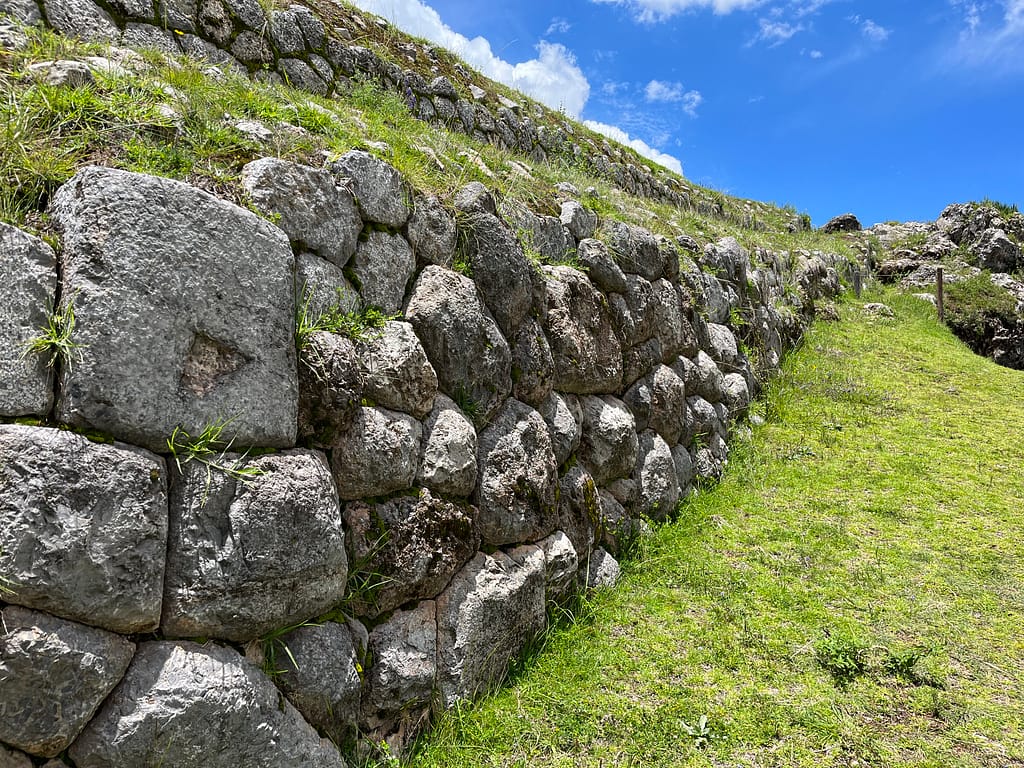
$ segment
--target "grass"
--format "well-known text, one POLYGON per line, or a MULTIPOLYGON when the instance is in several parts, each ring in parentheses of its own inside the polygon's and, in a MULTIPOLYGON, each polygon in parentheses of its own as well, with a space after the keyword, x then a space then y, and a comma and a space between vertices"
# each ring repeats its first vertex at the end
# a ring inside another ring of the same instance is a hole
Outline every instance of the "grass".
POLYGON ((883 299, 895 309, 896 319, 871 318, 853 304, 842 304, 843 323, 816 325, 756 409, 768 418, 748 442, 737 442, 724 481, 683 504, 678 518, 643 541, 618 590, 596 594, 585 617, 551 633, 542 652, 504 691, 441 718, 434 732, 420 742, 407 766, 828 766, 1024 766, 1024 563, 1019 547, 1024 538, 1022 462, 1024 376, 973 355, 935 320, 933 307, 907 296, 866 295, 864 301, 883 299))
POLYGON ((297 303, 295 336, 297 349, 301 352, 307 345, 311 336, 318 332, 324 331, 345 336, 355 342, 370 341, 380 337, 387 321, 395 319, 399 315, 387 315, 379 307, 371 306, 360 308, 342 306, 340 288, 338 294, 339 300, 324 308, 317 308, 312 305, 313 295, 309 289, 304 291, 302 300, 297 303))
POLYGON ((212 482, 212 476, 215 471, 224 474, 233 479, 246 482, 265 473, 257 467, 246 466, 247 452, 234 459, 229 459, 227 455, 231 450, 234 440, 224 439, 224 432, 231 423, 231 419, 218 419, 204 427, 198 435, 193 436, 181 426, 176 426, 166 442, 168 452, 180 472, 184 472, 184 466, 193 462, 202 465, 206 471, 205 489, 203 501, 204 505, 212 482))
POLYGON ((25 344, 22 353, 22 358, 32 355, 40 355, 44 357, 47 367, 55 369, 59 361, 70 371, 75 360, 81 358, 82 346, 71 339, 75 329, 76 321, 72 297, 63 308, 55 309, 48 314, 46 325, 40 329, 40 333, 25 344))

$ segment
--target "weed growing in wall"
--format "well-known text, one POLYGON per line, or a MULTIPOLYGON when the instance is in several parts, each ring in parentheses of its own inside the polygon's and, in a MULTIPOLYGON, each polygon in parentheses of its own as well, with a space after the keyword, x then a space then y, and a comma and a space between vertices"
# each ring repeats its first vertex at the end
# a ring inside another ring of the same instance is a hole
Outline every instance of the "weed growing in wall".
POLYGON ((370 341, 379 338, 386 323, 399 316, 384 313, 379 307, 369 306, 360 309, 342 306, 341 291, 337 291, 339 300, 320 310, 313 305, 311 289, 304 288, 302 300, 298 304, 296 314, 296 347, 301 352, 307 345, 312 334, 323 331, 346 336, 355 342, 370 341))
POLYGON ((83 347, 71 339, 76 325, 74 306, 74 296, 63 308, 55 309, 49 313, 46 323, 37 336, 26 343, 22 353, 22 358, 36 354, 43 356, 48 367, 55 368, 60 361, 70 372, 74 361, 81 359, 83 347))
POLYGON ((184 470, 185 465, 195 462, 205 467, 206 472, 204 492, 202 502, 206 504, 214 470, 220 472, 236 480, 249 481, 263 474, 263 469, 246 466, 247 452, 235 459, 230 459, 226 456, 231 450, 233 439, 224 441, 223 433, 232 421, 219 419, 207 425, 196 437, 192 435, 180 425, 175 427, 171 435, 166 441, 168 450, 180 473, 184 470))

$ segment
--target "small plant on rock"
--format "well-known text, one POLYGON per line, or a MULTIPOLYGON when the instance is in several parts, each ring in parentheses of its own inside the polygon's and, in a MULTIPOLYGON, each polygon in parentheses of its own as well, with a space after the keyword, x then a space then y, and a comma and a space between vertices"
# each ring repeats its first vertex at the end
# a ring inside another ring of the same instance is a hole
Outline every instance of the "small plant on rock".
POLYGON ((380 331, 389 320, 395 319, 396 315, 387 315, 379 307, 371 306, 360 309, 342 306, 342 300, 339 289, 338 301, 318 311, 312 306, 312 291, 305 289, 303 297, 297 308, 295 333, 297 349, 301 352, 307 345, 311 336, 320 331, 333 333, 345 336, 356 342, 373 340, 380 337, 380 331))
POLYGON ((167 447, 179 471, 183 472, 185 465, 196 462, 204 466, 206 470, 205 487, 203 501, 205 505, 214 471, 221 472, 236 480, 246 482, 265 473, 259 468, 246 466, 247 451, 235 459, 229 459, 227 455, 235 439, 225 441, 222 436, 225 429, 232 420, 217 419, 205 427, 199 435, 193 436, 180 425, 176 426, 167 441, 167 447))
POLYGON ((44 356, 47 366, 54 369, 59 361, 70 371, 75 360, 80 360, 82 355, 82 346, 71 339, 76 323, 73 298, 63 308, 54 310, 48 314, 46 325, 40 329, 40 334, 26 343, 22 353, 22 358, 32 354, 39 354, 44 356))

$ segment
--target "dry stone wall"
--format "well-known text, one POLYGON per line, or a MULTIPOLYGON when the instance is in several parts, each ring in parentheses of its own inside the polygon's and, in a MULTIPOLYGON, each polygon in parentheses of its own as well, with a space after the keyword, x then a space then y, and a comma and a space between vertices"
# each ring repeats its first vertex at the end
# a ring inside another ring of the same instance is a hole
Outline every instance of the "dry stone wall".
POLYGON ((27 233, 0 224, 0 329, 0 572, 8 587, 0 603, 0 741, 11 750, 83 766, 344 766, 337 744, 388 739, 398 749, 434 711, 478 695, 500 680, 510 660, 546 624, 546 603, 579 589, 615 583, 619 549, 649 522, 665 519, 696 484, 723 471, 731 427, 821 299, 839 290, 834 265, 824 254, 748 252, 729 238, 694 255, 680 242, 597 218, 566 194, 562 218, 542 217, 471 184, 449 202, 422 196, 381 160, 357 150, 318 170, 268 158, 245 167, 243 182, 266 219, 177 181, 97 167, 84 168, 54 195, 50 212, 61 233, 57 252, 27 233), (319 330, 296 346, 296 316, 380 305, 393 319, 354 338, 319 330), (25 347, 53 306, 74 308, 73 348, 52 367, 25 347), (197 435, 219 423, 232 452, 187 457, 167 450, 175 431, 197 435), (584 267, 539 264, 519 242, 522 231, 549 233, 549 256, 584 267), (727 324, 746 317, 742 344, 727 324))

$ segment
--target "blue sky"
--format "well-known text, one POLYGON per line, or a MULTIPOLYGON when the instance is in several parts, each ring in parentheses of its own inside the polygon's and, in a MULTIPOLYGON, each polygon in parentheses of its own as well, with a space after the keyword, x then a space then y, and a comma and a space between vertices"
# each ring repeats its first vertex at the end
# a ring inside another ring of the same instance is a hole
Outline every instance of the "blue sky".
POLYGON ((694 181, 738 196, 794 206, 820 225, 834 215, 853 211, 865 225, 887 220, 932 220, 947 203, 988 197, 1024 207, 1024 0, 935 0, 931 2, 835 0, 566 0, 559 2, 484 3, 479 0, 356 0, 355 4, 392 20, 397 26, 447 46, 483 72, 628 143, 694 181))

